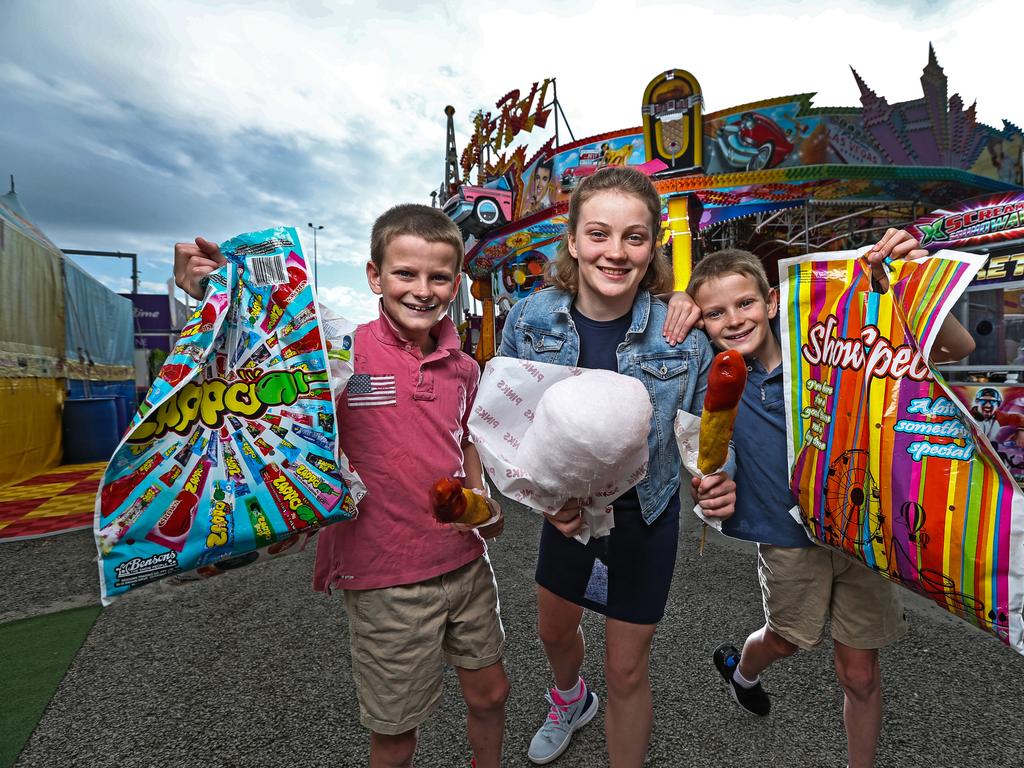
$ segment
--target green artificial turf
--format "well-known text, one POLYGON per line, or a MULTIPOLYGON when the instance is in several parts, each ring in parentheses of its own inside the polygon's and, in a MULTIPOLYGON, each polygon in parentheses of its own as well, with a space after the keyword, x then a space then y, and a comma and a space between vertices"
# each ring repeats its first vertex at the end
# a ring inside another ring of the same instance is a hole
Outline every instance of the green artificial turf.
POLYGON ((101 610, 100 606, 89 606, 0 624, 0 679, 3 683, 3 694, 0 698, 0 768, 8 768, 13 765, 42 715, 101 610))

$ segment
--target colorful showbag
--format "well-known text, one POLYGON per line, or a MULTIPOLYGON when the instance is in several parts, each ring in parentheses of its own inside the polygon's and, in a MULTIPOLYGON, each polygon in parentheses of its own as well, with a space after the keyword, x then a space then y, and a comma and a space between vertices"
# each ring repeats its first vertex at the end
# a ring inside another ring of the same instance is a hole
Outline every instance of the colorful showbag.
POLYGON ((96 503, 94 529, 99 555, 102 601, 142 584, 194 568, 207 575, 300 545, 322 525, 354 517, 357 508, 349 484, 359 485, 339 447, 326 344, 296 232, 287 227, 240 235, 220 246, 228 263, 210 275, 206 296, 185 327, 106 469, 96 503))
POLYGON ((985 261, 982 255, 944 251, 916 262, 895 261, 890 273, 892 288, 887 294, 872 292, 868 264, 852 251, 804 256, 780 261, 780 305, 792 489, 798 498, 803 523, 812 538, 842 550, 897 583, 936 602, 940 606, 1024 653, 1024 496, 966 410, 928 360, 930 349, 950 308, 985 261))

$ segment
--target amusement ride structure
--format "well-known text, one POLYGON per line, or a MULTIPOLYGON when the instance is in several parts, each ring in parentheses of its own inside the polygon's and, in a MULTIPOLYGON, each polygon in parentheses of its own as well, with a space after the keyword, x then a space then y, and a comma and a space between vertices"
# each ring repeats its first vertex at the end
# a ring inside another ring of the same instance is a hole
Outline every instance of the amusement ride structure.
MULTIPOLYGON (((448 133, 444 181, 434 198, 463 230, 467 249, 465 268, 483 312, 475 356, 482 363, 495 354, 495 314, 543 285, 544 272, 565 230, 569 196, 580 179, 605 165, 631 165, 648 173, 663 198, 664 248, 673 265, 676 289, 685 289, 693 261, 709 250, 740 246, 759 255, 773 280, 779 258, 811 251, 850 249, 875 241, 888 226, 910 226, 924 215, 936 234, 935 213, 961 202, 979 200, 983 241, 1012 239, 1024 235, 1024 204, 1021 163, 1024 137, 1020 128, 1007 121, 998 129, 978 122, 974 103, 967 108, 959 94, 948 95, 946 77, 931 46, 921 78, 922 98, 890 104, 853 71, 862 98, 860 107, 814 107, 810 93, 768 99, 705 114, 703 93, 695 76, 679 68, 658 74, 644 88, 640 108, 641 125, 575 140, 559 105, 554 78, 533 85, 525 96, 515 89, 497 101, 495 111, 474 113, 472 138, 460 155, 455 147, 454 108, 446 107, 448 133), (555 134, 528 159, 524 134, 547 127, 553 121, 555 134), (563 124, 572 141, 560 142, 563 124)), ((937 235, 934 244, 949 244, 937 235)))

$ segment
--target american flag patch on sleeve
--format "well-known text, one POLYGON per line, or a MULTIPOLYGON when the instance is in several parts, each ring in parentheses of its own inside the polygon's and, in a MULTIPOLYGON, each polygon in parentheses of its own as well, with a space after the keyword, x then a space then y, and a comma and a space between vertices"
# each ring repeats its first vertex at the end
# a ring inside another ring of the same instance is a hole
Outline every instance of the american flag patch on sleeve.
POLYGON ((346 386, 347 402, 350 407, 360 407, 394 405, 397 403, 397 393, 394 375, 353 374, 349 379, 346 386))

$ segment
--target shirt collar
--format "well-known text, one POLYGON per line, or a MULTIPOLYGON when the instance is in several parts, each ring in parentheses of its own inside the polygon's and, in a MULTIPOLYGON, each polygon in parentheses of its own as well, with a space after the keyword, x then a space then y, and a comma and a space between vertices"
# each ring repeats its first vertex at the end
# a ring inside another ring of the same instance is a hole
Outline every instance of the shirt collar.
MULTIPOLYGON (((415 345, 403 337, 383 308, 383 301, 378 301, 378 319, 370 323, 371 333, 382 343, 397 347, 408 348, 415 345)), ((436 348, 432 355, 442 352, 448 353, 461 347, 459 335, 456 327, 451 319, 446 315, 431 328, 430 334, 436 339, 436 348)))
POLYGON ((645 289, 639 289, 632 306, 632 310, 631 325, 627 332, 638 334, 643 333, 647 326, 649 318, 651 305, 651 293, 645 289))

